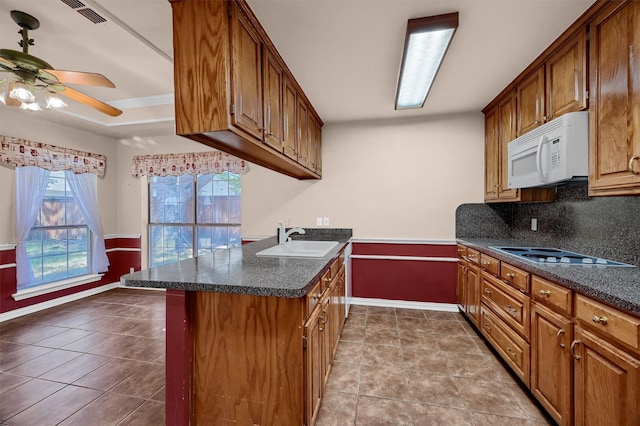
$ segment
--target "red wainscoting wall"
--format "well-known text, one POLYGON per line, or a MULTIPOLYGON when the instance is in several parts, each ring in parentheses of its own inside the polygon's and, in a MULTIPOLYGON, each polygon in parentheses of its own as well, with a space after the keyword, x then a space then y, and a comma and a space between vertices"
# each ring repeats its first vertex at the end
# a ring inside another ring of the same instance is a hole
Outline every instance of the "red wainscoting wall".
POLYGON ((18 301, 14 300, 12 296, 17 290, 15 260, 16 252, 14 247, 0 251, 0 314, 17 309, 26 307, 108 284, 119 282, 122 275, 129 273, 131 266, 137 271, 141 269, 141 236, 125 236, 117 235, 105 237, 105 243, 110 264, 109 269, 99 281, 73 287, 18 301))
POLYGON ((456 279, 457 253, 455 244, 429 243, 357 242, 353 243, 352 260, 352 297, 439 303, 456 303, 456 279))

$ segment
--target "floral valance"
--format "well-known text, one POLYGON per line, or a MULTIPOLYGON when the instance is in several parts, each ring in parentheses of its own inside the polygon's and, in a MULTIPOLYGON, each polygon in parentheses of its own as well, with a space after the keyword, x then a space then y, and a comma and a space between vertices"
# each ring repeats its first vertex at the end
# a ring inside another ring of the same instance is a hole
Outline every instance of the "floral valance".
POLYGON ((105 155, 91 153, 68 148, 65 148, 8 136, 0 135, 0 164, 9 167, 34 166, 53 171, 69 170, 77 174, 90 173, 96 174, 99 177, 104 177, 106 164, 106 159, 105 155))
POLYGON ((179 176, 183 174, 190 174, 194 175, 201 174, 222 173, 226 171, 239 174, 244 174, 247 169, 245 161, 223 152, 215 150, 204 152, 137 156, 133 157, 132 172, 132 177, 151 176, 179 176))

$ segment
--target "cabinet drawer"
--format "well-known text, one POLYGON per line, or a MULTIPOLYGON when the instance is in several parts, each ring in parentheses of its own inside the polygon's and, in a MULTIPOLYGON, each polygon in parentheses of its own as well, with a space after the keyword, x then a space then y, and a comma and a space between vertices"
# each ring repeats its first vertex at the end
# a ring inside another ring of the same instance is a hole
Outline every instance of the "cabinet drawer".
POLYGON ((512 328, 528 340, 530 327, 529 315, 530 303, 529 297, 510 287, 510 286, 485 272, 482 273, 481 295, 482 301, 490 308, 512 328))
POLYGON ((332 280, 336 278, 341 267, 342 267, 344 260, 344 254, 343 254, 337 258, 333 263, 330 268, 330 275, 332 279, 332 280))
POLYGON ((595 301, 585 296, 577 294, 576 299, 575 314, 577 319, 599 331, 605 337, 611 337, 637 351, 640 350, 640 319, 620 311, 614 308, 595 301))
POLYGON ((322 276, 320 280, 320 292, 323 293, 330 286, 332 278, 331 269, 328 269, 322 276))
POLYGON ((470 248, 468 248, 467 251, 467 260, 478 265, 480 264, 480 252, 470 248))
POLYGON ((306 318, 313 312, 313 310, 320 300, 322 296, 321 282, 317 282, 307 294, 306 297, 306 318))
POLYGON ((503 262, 501 266, 501 273, 500 275, 501 279, 507 282, 517 288, 528 294, 529 292, 530 273, 518 268, 503 262))
POLYGON ((543 279, 532 275, 531 288, 532 297, 536 300, 546 305, 560 309, 564 313, 570 316, 571 314, 572 300, 572 291, 543 279))
POLYGON ((514 371, 529 388, 530 385, 530 345, 521 337, 515 333, 503 322, 488 309, 483 305, 481 308, 481 331, 494 348, 511 367, 514 371))
POLYGON ((490 273, 495 276, 500 276, 500 261, 494 258, 483 253, 481 253, 480 257, 480 261, 481 267, 490 273))
POLYGON ((467 247, 462 245, 457 245, 457 256, 460 258, 466 258, 468 253, 467 247))

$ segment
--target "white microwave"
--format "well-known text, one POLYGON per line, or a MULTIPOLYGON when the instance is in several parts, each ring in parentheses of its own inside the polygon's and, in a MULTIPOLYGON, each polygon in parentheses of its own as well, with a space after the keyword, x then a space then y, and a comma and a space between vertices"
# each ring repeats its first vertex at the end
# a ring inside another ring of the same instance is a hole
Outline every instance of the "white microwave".
POLYGON ((523 188, 552 185, 559 182, 584 178, 588 177, 588 144, 589 136, 588 111, 566 113, 565 114, 515 139, 508 144, 508 188, 523 188))

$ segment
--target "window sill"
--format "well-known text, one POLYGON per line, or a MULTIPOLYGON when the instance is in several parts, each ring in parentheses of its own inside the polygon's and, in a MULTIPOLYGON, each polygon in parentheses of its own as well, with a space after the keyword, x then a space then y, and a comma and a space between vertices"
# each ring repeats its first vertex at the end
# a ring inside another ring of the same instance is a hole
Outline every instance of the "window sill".
POLYGON ((88 274, 85 275, 51 283, 49 283, 18 291, 12 295, 14 300, 18 301, 66 289, 81 285, 99 281, 105 274, 88 274))

